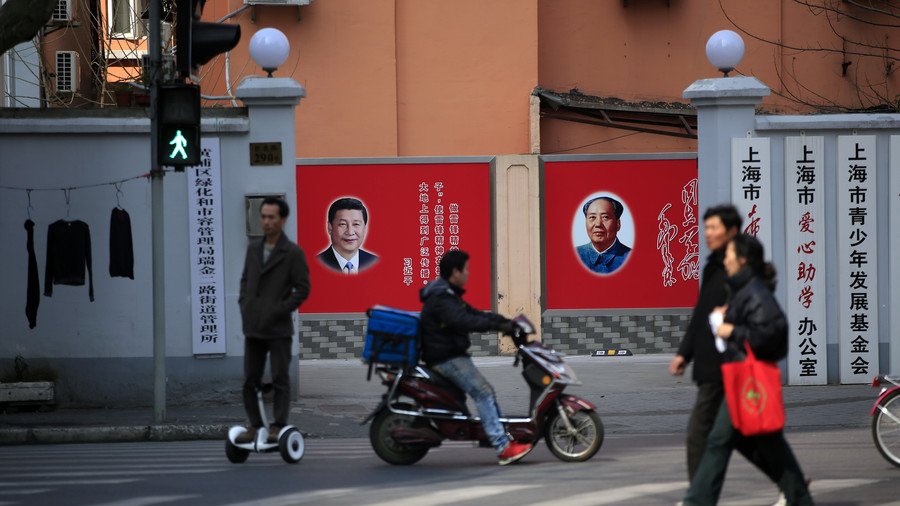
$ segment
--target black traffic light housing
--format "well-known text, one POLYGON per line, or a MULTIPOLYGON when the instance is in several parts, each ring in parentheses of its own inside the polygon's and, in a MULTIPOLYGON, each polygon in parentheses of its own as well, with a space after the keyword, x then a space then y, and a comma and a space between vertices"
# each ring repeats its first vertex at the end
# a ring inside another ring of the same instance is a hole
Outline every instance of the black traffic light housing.
POLYGON ((235 47, 240 39, 240 26, 231 24, 203 22, 199 21, 205 0, 177 0, 176 7, 177 11, 175 35, 176 56, 175 54, 176 67, 182 77, 189 77, 193 69, 207 63, 217 55, 235 47))
POLYGON ((157 142, 159 164, 181 168, 200 164, 200 125, 201 121, 200 90, 198 86, 191 84, 170 84, 160 86, 159 94, 158 138, 157 142))

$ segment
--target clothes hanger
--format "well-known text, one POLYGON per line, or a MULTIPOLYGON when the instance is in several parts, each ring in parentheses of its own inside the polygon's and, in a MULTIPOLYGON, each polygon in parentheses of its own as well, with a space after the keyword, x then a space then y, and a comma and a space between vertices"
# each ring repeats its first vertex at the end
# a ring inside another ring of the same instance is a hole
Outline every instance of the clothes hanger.
POLYGON ((121 210, 124 210, 121 205, 120 202, 120 196, 124 197, 124 194, 121 188, 121 183, 114 183, 114 185, 116 192, 116 203, 117 201, 116 208, 117 208, 121 210))
POLYGON ((32 220, 32 212, 34 208, 33 208, 31 200, 31 195, 32 189, 26 189, 27 201, 27 205, 26 210, 27 214, 27 218, 29 221, 32 220))
POLYGON ((65 216, 66 221, 69 221, 70 213, 70 206, 71 188, 65 188, 61 190, 64 192, 64 195, 66 203, 66 218, 65 216))

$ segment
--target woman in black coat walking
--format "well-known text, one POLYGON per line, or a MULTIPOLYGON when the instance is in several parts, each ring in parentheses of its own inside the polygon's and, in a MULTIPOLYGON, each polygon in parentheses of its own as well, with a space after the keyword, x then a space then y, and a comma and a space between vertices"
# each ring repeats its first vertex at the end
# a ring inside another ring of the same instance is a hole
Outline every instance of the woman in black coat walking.
MULTIPOLYGON (((715 330, 715 334, 726 342, 724 362, 743 360, 743 351, 746 341, 758 359, 773 362, 780 360, 787 354, 787 319, 773 296, 775 271, 771 264, 765 263, 763 246, 755 237, 741 233, 732 240, 727 247, 724 262, 732 295, 727 306, 714 310, 724 314, 724 321, 715 330)), ((799 465, 781 431, 775 433, 748 437, 743 436, 732 426, 726 402, 723 402, 708 438, 707 445, 696 474, 691 484, 683 504, 704 506, 717 504, 732 450, 741 439, 757 450, 769 476, 778 476, 778 484, 785 496, 788 505, 813 505, 799 465)))

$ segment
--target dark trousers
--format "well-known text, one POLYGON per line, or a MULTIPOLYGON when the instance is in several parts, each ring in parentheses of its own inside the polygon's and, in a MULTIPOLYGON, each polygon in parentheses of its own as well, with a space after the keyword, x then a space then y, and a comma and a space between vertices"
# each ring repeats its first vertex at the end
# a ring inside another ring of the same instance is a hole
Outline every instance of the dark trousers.
POLYGON ((805 484, 803 474, 795 457, 781 432, 759 436, 744 437, 732 426, 726 403, 722 402, 707 441, 707 447, 684 501, 684 505, 708 506, 717 504, 723 485, 732 449, 741 444, 752 447, 765 465, 766 473, 779 487, 785 495, 788 506, 811 506, 813 503, 805 484))
MULTIPOLYGON (((707 440, 720 409, 724 404, 724 389, 722 383, 705 383, 699 385, 696 402, 690 416, 687 431, 687 454, 688 482, 693 481, 707 445, 707 440)), ((777 482, 777 476, 773 475, 770 468, 762 461, 762 457, 754 445, 743 439, 736 442, 735 448, 750 462, 763 472, 771 479, 777 482)))
POLYGON ((243 400, 245 409, 251 426, 256 427, 262 427, 263 423, 257 399, 256 389, 261 385, 264 372, 267 354, 269 354, 274 394, 274 423, 282 426, 287 424, 290 407, 290 388, 289 367, 291 356, 292 337, 271 339, 245 338, 243 400))

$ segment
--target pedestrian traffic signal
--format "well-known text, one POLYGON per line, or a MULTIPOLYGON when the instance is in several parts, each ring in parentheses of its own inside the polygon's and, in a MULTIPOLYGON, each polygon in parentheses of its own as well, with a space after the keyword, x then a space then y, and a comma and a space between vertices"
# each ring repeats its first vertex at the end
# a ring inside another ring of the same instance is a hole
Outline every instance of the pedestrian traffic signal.
POLYGON ((175 59, 176 67, 182 77, 189 77, 193 69, 207 63, 214 57, 235 47, 240 39, 240 26, 232 24, 203 22, 199 21, 202 10, 206 0, 177 0, 177 11, 175 33, 175 59))
POLYGON ((200 161, 200 128, 201 116, 199 87, 191 84, 160 85, 159 100, 158 145, 159 164, 178 167, 199 165, 200 161))

